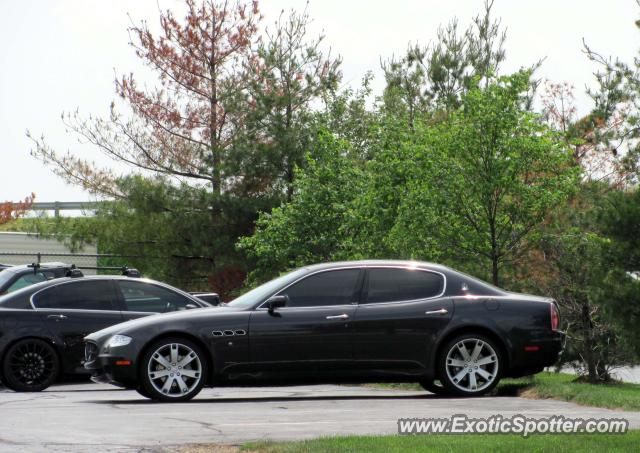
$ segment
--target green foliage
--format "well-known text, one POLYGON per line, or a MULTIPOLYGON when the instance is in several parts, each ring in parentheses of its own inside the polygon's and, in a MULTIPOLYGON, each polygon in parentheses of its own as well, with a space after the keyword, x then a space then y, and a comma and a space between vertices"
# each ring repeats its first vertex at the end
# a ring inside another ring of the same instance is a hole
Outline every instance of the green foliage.
POLYGON ((522 107, 523 97, 529 86, 529 72, 522 72, 490 84, 485 88, 476 87, 464 97, 462 107, 439 122, 420 123, 412 133, 399 120, 382 116, 377 138, 366 157, 352 151, 347 142, 334 139, 326 132, 311 153, 314 157, 306 170, 301 170, 294 200, 269 214, 261 216, 255 236, 242 242, 261 274, 267 269, 272 273, 285 267, 336 258, 393 257, 437 259, 459 263, 477 258, 476 266, 493 263, 498 267, 504 260, 516 257, 523 242, 532 234, 551 208, 564 200, 575 187, 576 173, 560 140, 533 115, 522 107))
POLYGON ((569 154, 558 137, 541 123, 538 117, 521 106, 530 84, 529 72, 521 72, 489 84, 485 89, 473 88, 464 99, 462 107, 441 123, 424 131, 415 147, 414 158, 419 164, 400 208, 397 224, 391 233, 401 252, 431 256, 435 241, 440 250, 447 250, 448 259, 476 261, 476 268, 492 267, 492 281, 498 285, 498 272, 503 262, 517 257, 525 240, 531 236, 553 207, 565 200, 576 187, 576 169, 572 167, 569 154))
POLYGON ((609 317, 615 320, 623 333, 626 341, 633 347, 637 355, 640 356, 640 332, 637 327, 640 321, 640 191, 636 189, 628 192, 614 191, 609 194, 601 205, 598 215, 598 221, 601 232, 608 240, 603 250, 602 257, 606 270, 606 275, 598 287, 597 296, 600 303, 606 311, 609 317))
POLYGON ((486 84, 498 73, 499 67, 505 58, 504 44, 506 37, 505 31, 501 29, 500 21, 492 19, 491 12, 493 2, 486 1, 483 14, 476 16, 466 30, 460 31, 458 24, 458 19, 454 19, 445 26, 438 29, 436 42, 430 46, 410 45, 402 58, 393 58, 381 66, 385 74, 386 86, 383 96, 383 107, 387 114, 405 119, 410 128, 414 127, 416 120, 433 114, 438 111, 448 111, 460 107, 462 97, 480 80, 486 84))
MULTIPOLYGON (((590 61, 598 65, 598 70, 594 73, 597 85, 595 89, 589 89, 588 93, 594 102, 594 109, 581 122, 580 127, 592 130, 590 140, 599 145, 614 157, 616 162, 615 170, 623 175, 628 183, 638 184, 640 180, 640 59, 637 55, 630 64, 618 58, 606 57, 595 51, 585 43, 584 50, 590 61)), ((640 22, 635 20, 635 26, 640 29, 640 22)), ((636 1, 640 7, 640 2, 636 1)))
POLYGON ((574 365, 579 373, 586 375, 592 383, 609 381, 611 369, 616 366, 633 363, 634 356, 606 308, 607 297, 602 297, 605 277, 611 268, 605 258, 611 241, 601 234, 597 213, 598 209, 606 198, 609 187, 601 183, 584 183, 568 203, 559 204, 542 229, 535 253, 528 254, 522 272, 531 276, 529 291, 548 295, 556 300, 560 308, 562 324, 561 329, 567 333, 567 345, 562 357, 563 363, 574 365))
POLYGON ((330 133, 321 132, 316 140, 312 158, 308 156, 306 169, 299 172, 294 184, 295 196, 292 201, 261 215, 256 223, 257 233, 253 236, 243 238, 239 244, 241 249, 246 251, 256 270, 253 275, 255 279, 262 280, 275 275, 280 271, 310 263, 350 257, 346 250, 348 246, 341 239, 352 235, 353 195, 362 192, 364 180, 362 169, 352 155, 350 146, 346 141, 334 138, 330 133))

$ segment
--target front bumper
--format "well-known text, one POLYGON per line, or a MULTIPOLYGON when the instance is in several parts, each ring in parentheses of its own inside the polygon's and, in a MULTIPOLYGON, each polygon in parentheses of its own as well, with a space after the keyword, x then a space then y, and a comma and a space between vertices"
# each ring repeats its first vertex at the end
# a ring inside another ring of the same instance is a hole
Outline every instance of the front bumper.
POLYGON ((95 343, 91 342, 85 342, 85 360, 84 367, 92 373, 91 380, 100 383, 106 383, 126 388, 135 388, 138 386, 137 370, 136 364, 132 356, 130 348, 126 347, 121 347, 110 349, 105 347, 101 347, 95 343))

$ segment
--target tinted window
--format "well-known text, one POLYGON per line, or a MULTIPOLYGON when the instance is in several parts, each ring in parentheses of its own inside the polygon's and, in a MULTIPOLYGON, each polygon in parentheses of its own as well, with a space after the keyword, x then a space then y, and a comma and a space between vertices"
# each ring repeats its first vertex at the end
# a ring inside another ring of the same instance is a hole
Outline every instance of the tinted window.
POLYGON ((40 272, 35 273, 29 273, 21 276, 7 288, 7 294, 31 285, 37 283, 48 280, 44 273, 40 272))
POLYGON ((131 311, 161 313, 186 309, 188 304, 196 305, 193 301, 171 290, 158 286, 141 282, 129 281, 124 280, 116 282, 122 293, 126 309, 131 311))
POLYGON ((227 304, 234 307, 249 307, 255 305, 274 293, 279 289, 294 281, 306 272, 305 269, 299 269, 279 277, 255 288, 242 295, 227 304))
POLYGON ((23 293, 13 294, 10 296, 0 298, 0 308, 15 309, 31 309, 30 298, 31 293, 23 293))
POLYGON ((312 275, 293 285, 280 293, 289 297, 288 307, 301 307, 320 306, 343 305, 352 303, 354 300, 354 295, 360 270, 356 269, 349 269, 345 270, 340 270, 323 272, 312 275))
POLYGON ((36 294, 33 299, 34 305, 37 308, 72 309, 99 310, 113 310, 112 300, 113 298, 113 289, 110 281, 81 281, 57 285, 46 289, 36 294))
POLYGON ((442 291, 444 282, 441 275, 434 273, 411 269, 406 269, 380 268, 380 269, 369 269, 367 303, 375 303, 408 300, 420 299, 432 297, 439 295, 442 291))

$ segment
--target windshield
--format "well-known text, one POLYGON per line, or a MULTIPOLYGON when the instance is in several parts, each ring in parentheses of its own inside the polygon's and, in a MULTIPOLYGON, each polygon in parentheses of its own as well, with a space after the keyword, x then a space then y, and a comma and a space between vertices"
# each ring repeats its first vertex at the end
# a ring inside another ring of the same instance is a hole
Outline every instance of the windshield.
POLYGON ((229 306, 240 308, 247 308, 255 305, 270 296, 282 287, 296 280, 305 273, 305 269, 298 269, 259 286, 228 303, 229 306))
POLYGON ((13 272, 7 270, 0 273, 0 287, 2 287, 8 282, 15 277, 16 274, 13 272))

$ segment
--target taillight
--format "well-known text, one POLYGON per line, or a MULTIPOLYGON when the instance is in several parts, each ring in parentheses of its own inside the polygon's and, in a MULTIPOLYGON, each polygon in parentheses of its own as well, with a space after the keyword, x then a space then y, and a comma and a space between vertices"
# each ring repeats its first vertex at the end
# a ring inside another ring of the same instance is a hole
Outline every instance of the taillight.
POLYGON ((550 303, 550 309, 551 329, 554 330, 558 330, 559 326, 559 314, 556 306, 555 303, 550 303))

